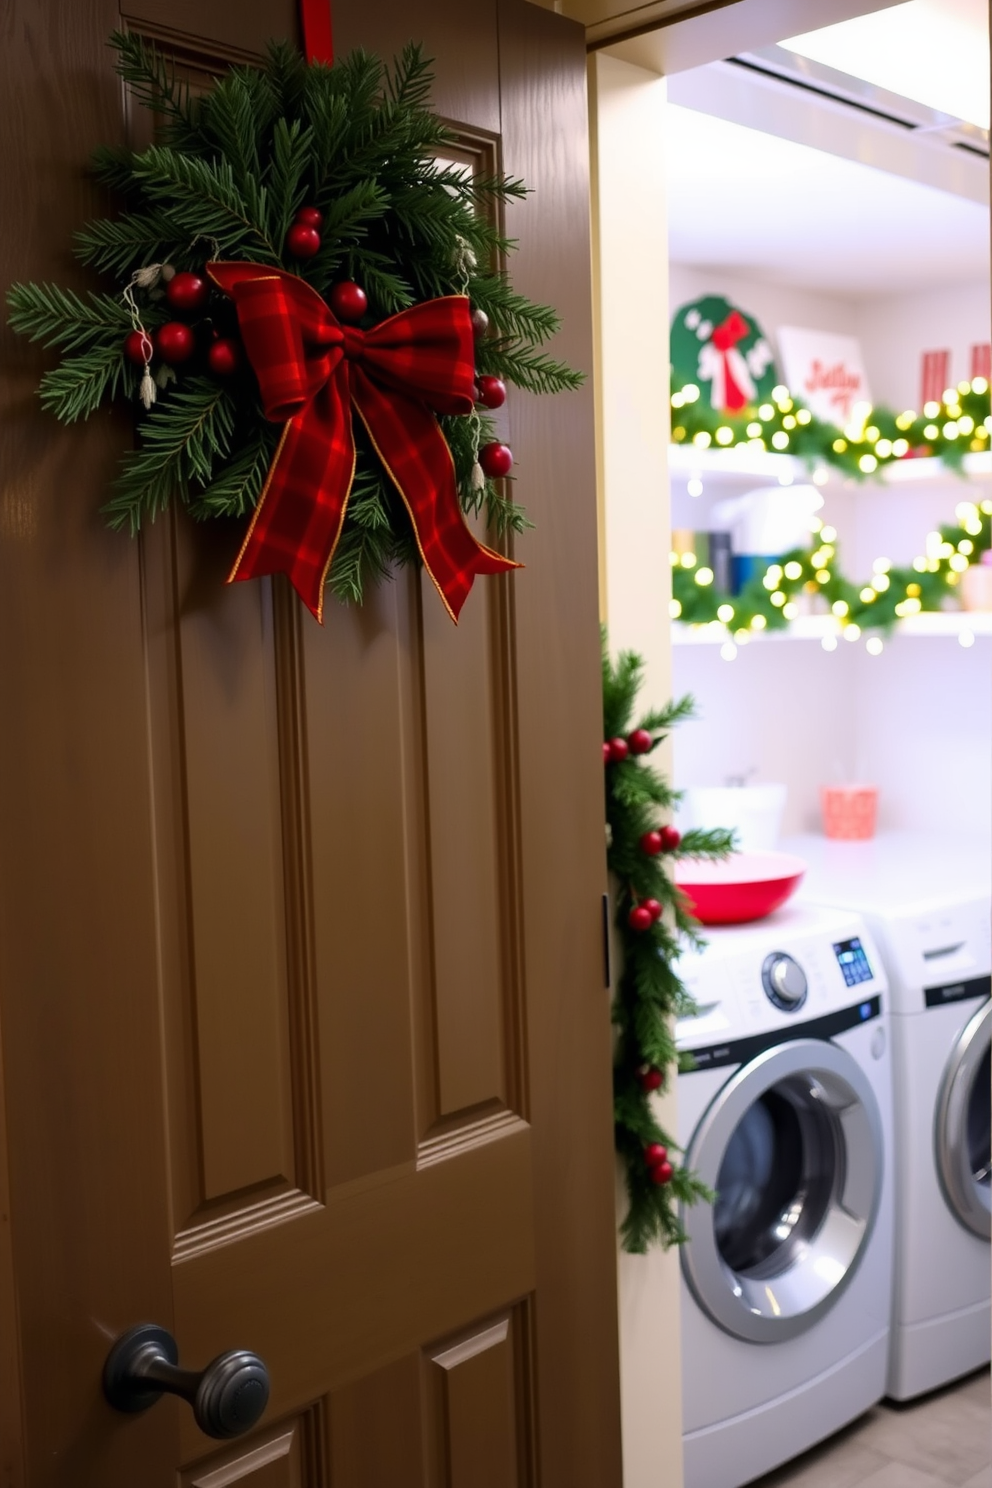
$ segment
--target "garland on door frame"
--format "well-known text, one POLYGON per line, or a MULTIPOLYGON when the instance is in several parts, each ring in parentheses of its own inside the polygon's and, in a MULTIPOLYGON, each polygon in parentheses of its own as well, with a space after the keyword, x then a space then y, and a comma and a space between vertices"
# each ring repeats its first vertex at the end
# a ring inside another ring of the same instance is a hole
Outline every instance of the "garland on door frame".
POLYGON ((325 578, 337 597, 355 602, 394 565, 422 560, 454 619, 476 575, 517 566, 472 536, 462 513, 480 513, 499 539, 529 525, 502 483, 514 461, 488 412, 503 405, 508 382, 535 394, 575 388, 582 377, 540 349, 559 327, 555 312, 514 292, 501 263, 513 245, 492 223, 498 205, 526 195, 522 182, 439 163, 456 141, 428 104, 432 76, 418 46, 407 47, 391 67, 360 51, 332 65, 305 61, 289 45, 273 44, 261 67, 236 67, 194 97, 156 50, 133 33, 111 38, 121 78, 160 124, 155 144, 140 152, 105 146, 94 155, 95 177, 123 202, 121 215, 92 222, 76 235, 75 256, 117 283, 114 291, 82 294, 50 284, 17 284, 8 295, 12 328, 61 352, 61 364, 41 379, 41 403, 65 424, 88 417, 107 401, 124 397, 138 415, 139 447, 126 455, 106 511, 111 526, 136 532, 177 498, 195 519, 252 518, 232 579, 284 570, 319 619, 325 578))
POLYGON ((673 1019, 692 1012, 694 1006, 674 966, 684 939, 698 946, 697 922, 686 910, 684 898, 666 870, 673 857, 716 858, 732 850, 732 833, 720 830, 680 832, 657 819, 678 800, 678 794, 647 758, 678 722, 692 715, 691 697, 648 712, 632 727, 644 662, 632 652, 623 652, 611 663, 604 636, 602 664, 604 719, 604 759, 608 850, 607 861, 614 887, 615 921, 622 961, 615 987, 613 1013, 615 1027, 614 1088, 615 1143, 625 1168, 628 1211, 621 1225, 622 1246, 631 1253, 644 1253, 654 1241, 666 1247, 685 1241, 677 1207, 713 1197, 693 1173, 677 1163, 678 1146, 657 1121, 655 1095, 680 1066, 672 1029, 673 1019))

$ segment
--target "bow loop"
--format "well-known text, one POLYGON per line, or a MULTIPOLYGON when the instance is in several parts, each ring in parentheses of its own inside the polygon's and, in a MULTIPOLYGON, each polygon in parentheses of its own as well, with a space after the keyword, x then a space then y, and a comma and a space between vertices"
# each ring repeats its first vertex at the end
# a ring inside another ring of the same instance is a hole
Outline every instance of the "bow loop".
POLYGON ((474 407, 474 346, 468 300, 454 295, 414 305, 367 331, 340 324, 320 296, 298 276, 257 264, 211 263, 207 273, 234 302, 247 357, 257 376, 266 418, 284 424, 283 435, 230 581, 285 571, 308 607, 321 621, 324 584, 341 532, 355 469, 352 409, 358 413, 377 453, 406 506, 425 568, 455 621, 477 573, 496 573, 520 566, 480 544, 467 529, 459 502, 450 452, 433 413, 468 414, 474 407))

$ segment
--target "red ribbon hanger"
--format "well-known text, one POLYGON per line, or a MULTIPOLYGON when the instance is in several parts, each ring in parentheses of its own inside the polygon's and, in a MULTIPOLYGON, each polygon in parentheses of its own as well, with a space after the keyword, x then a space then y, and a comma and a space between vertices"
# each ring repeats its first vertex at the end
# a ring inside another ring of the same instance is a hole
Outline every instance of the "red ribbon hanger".
POLYGON ((334 61, 331 16, 331 0, 300 0, 300 13, 305 55, 309 63, 318 62, 330 65, 334 61))

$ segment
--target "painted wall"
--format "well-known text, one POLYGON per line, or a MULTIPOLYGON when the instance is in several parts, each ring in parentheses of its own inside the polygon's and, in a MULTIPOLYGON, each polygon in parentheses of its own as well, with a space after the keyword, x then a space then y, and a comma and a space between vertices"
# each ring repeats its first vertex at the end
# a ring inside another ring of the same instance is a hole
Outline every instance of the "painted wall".
POLYGON ((899 409, 918 406, 921 358, 924 350, 951 349, 951 377, 954 383, 970 375, 970 345, 992 339, 989 280, 947 285, 920 293, 875 297, 870 299, 844 298, 725 272, 672 263, 668 272, 673 309, 708 292, 722 293, 757 318, 774 345, 778 326, 789 325, 836 331, 860 337, 873 399, 899 409))

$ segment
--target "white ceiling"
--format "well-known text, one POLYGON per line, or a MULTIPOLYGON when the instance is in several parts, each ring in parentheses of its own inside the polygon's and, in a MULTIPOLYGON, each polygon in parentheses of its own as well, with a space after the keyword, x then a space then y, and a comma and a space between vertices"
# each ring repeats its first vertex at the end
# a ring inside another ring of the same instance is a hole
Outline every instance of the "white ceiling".
MULTIPOLYGON (((676 262, 748 273, 752 277, 854 296, 904 292, 945 282, 973 282, 989 275, 989 211, 985 206, 907 179, 672 103, 669 107, 669 177, 670 257, 676 262)), ((971 0, 932 0, 935 6, 971 4, 971 0)))
POLYGON ((902 4, 785 40, 780 45, 816 61, 956 117, 987 128, 990 114, 989 21, 988 0, 910 0, 902 4))

